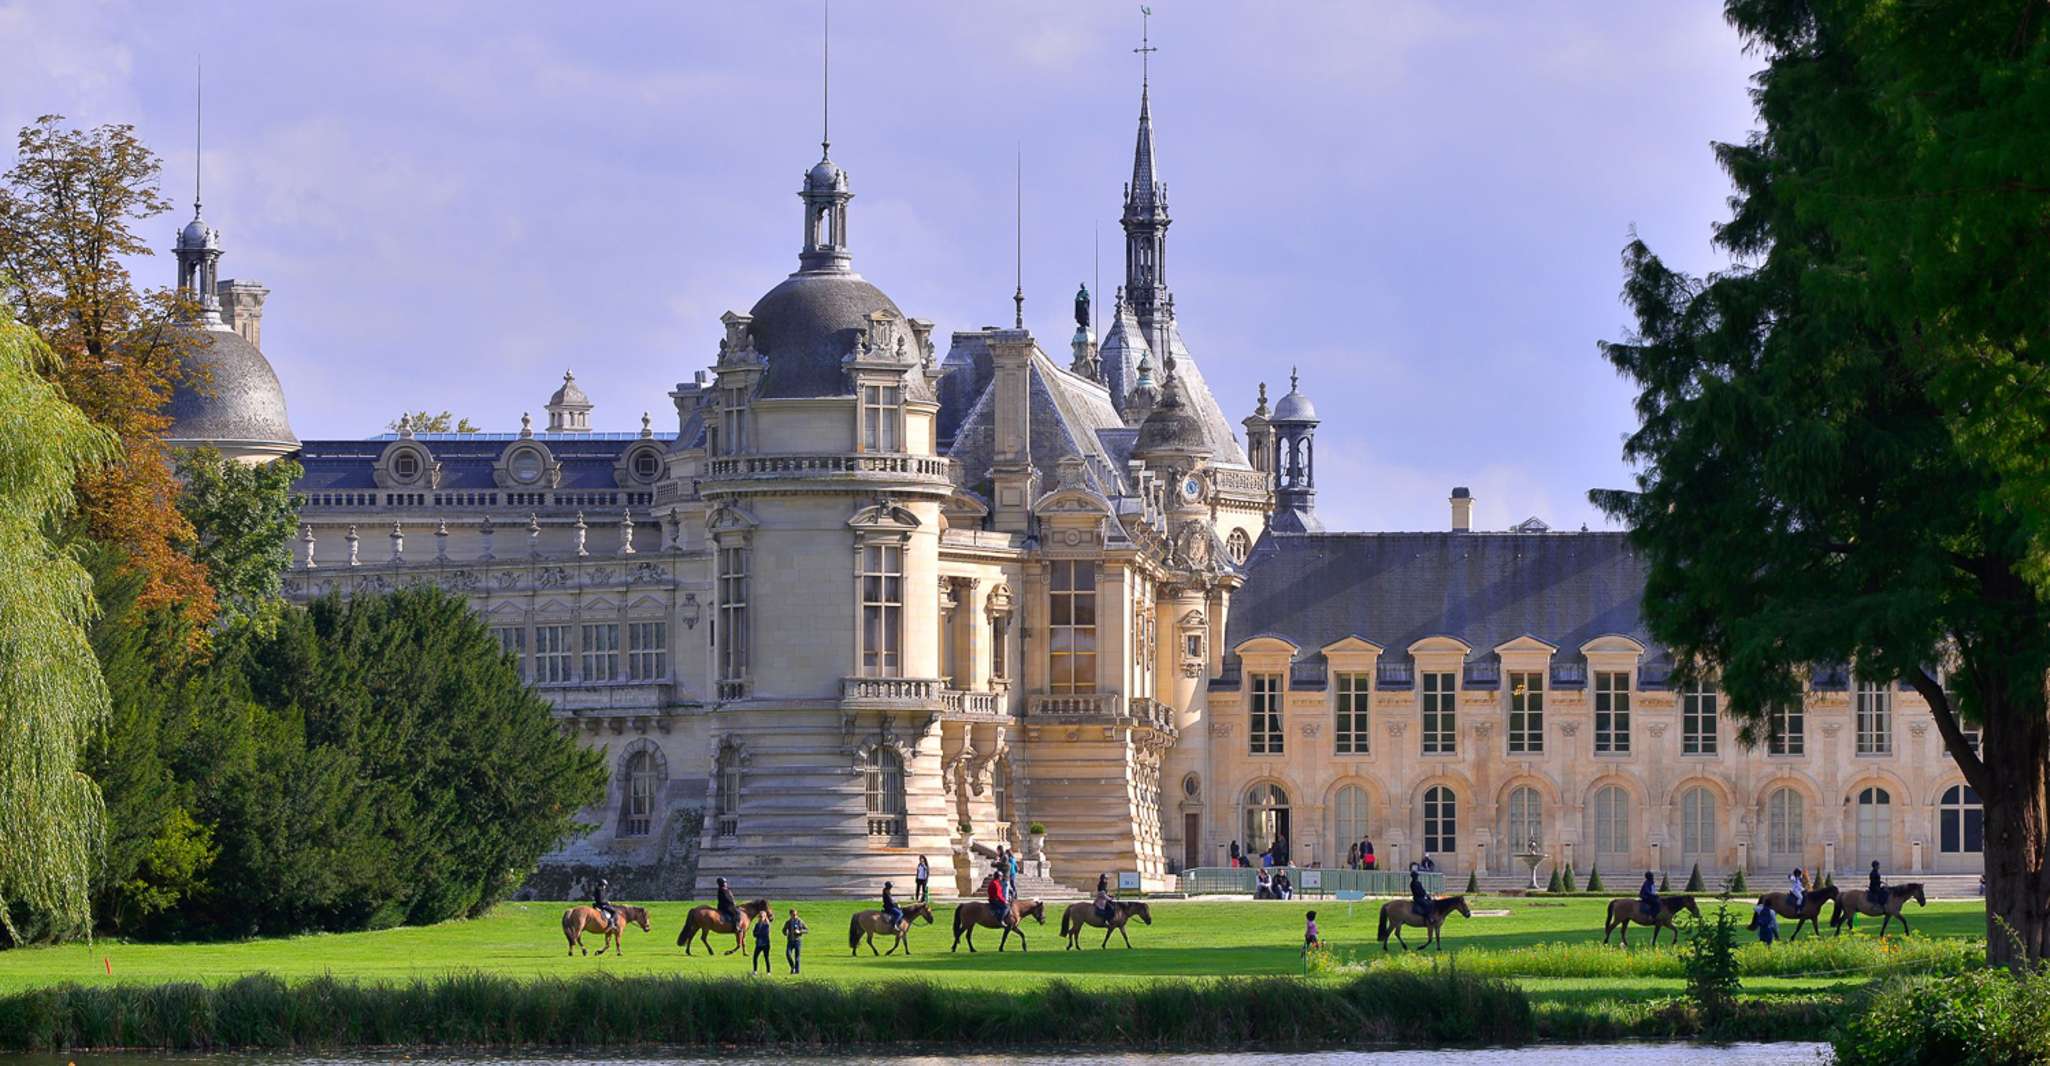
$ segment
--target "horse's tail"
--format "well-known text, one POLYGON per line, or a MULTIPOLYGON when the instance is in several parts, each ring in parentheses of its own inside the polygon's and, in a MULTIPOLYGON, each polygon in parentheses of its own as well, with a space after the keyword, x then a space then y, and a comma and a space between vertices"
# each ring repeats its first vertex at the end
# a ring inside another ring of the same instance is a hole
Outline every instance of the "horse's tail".
POLYGON ((1390 934, 1391 923, 1386 905, 1380 911, 1378 924, 1377 939, 1384 943, 1390 934))
POLYGON ((962 904, 957 906, 953 916, 952 925, 952 931, 957 938, 963 932, 965 916, 968 904, 962 904))
POLYGON ((681 925, 679 935, 676 942, 678 946, 683 946, 696 931, 698 914, 695 908, 688 912, 685 920, 681 925))
POLYGON ((862 934, 859 915, 850 915, 850 928, 849 932, 850 950, 859 947, 862 934))
POLYGON ((1067 937, 1076 932, 1075 927, 1077 920, 1071 909, 1063 910, 1060 931, 1061 937, 1067 937))

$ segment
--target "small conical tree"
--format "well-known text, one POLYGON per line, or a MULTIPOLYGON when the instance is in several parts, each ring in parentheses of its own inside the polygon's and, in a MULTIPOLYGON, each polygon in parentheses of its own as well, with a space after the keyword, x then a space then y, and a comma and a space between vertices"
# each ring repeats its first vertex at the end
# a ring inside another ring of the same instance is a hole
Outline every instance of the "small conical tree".
POLYGON ((1575 883, 1575 871, 1570 863, 1566 866, 1563 878, 1563 891, 1570 893, 1577 891, 1575 883))
POLYGON ((1548 882, 1546 892, 1556 894, 1563 891, 1561 873, 1555 865, 1551 872, 1548 882))
POLYGON ((1735 870, 1730 880, 1728 888, 1729 893, 1733 895, 1745 893, 1748 887, 1743 869, 1740 867, 1735 870))
POLYGON ((1658 890, 1661 893, 1665 893, 1670 891, 1669 876, 1662 870, 1658 890))
POLYGON ((1585 889, 1590 892, 1599 892, 1604 891, 1605 887, 1600 877, 1598 863, 1591 868, 1585 889))
POLYGON ((1833 884, 1833 874, 1825 870, 1821 883, 1818 887, 1826 887, 1833 884))
POLYGON ((1705 892, 1705 883, 1698 862, 1693 865, 1688 879, 1684 887, 1684 891, 1691 893, 1705 892))
POLYGON ((1465 888, 1466 894, 1479 894, 1479 887, 1477 879, 1477 872, 1470 872, 1468 881, 1465 888))

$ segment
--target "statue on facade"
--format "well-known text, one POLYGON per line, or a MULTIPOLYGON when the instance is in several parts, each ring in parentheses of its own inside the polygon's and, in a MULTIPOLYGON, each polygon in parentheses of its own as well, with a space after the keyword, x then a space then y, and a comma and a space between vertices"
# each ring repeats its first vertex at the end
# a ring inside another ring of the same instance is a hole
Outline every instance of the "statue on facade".
POLYGON ((1090 324, 1090 317, 1091 297, 1085 285, 1081 285, 1075 298, 1074 307, 1075 318, 1078 328, 1087 329, 1090 324))

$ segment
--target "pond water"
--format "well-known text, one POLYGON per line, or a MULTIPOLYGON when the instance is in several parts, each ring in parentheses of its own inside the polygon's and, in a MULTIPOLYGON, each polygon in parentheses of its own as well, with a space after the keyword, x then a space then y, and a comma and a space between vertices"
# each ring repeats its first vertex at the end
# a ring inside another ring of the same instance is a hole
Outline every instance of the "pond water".
MULTIPOLYGON (((1073 1066, 1077 1059, 1127 1066, 1240 1066, 1245 1054, 1084 1054, 843 1056, 837 1057, 739 1054, 723 1057, 646 1055, 593 1058, 574 1054, 492 1055, 410 1055, 395 1052, 330 1056, 253 1055, 163 1056, 130 1053, 20 1056, 0 1055, 0 1066, 352 1066, 393 1066, 400 1063, 427 1063, 436 1066, 537 1066, 571 1062, 595 1066, 725 1066, 752 1061, 787 1066, 1057 1066, 1073 1066)), ((1830 1061, 1826 1045, 1793 1043, 1755 1044, 1722 1045, 1668 1044, 1621 1044, 1443 1051, 1402 1050, 1259 1054, 1261 1063, 1289 1066, 1543 1066, 1587 1066, 1591 1063, 1619 1066, 1819 1066, 1830 1061)))

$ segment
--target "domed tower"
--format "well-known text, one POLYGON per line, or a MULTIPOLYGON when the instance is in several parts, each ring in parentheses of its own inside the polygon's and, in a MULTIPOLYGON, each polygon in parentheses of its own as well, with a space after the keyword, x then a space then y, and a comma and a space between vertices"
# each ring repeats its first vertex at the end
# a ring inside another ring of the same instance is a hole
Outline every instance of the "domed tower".
POLYGON ((1299 390, 1297 373, 1292 367, 1289 392, 1275 406, 1270 424, 1274 442, 1275 510, 1270 526, 1278 532, 1320 532, 1323 527, 1314 513, 1314 434, 1319 421, 1310 399, 1299 390))
MULTIPOLYGON (((178 287, 193 307, 193 318, 179 327, 181 367, 165 412, 171 420, 165 434, 167 443, 180 448, 211 446, 230 459, 253 465, 296 452, 300 444, 289 423, 283 392, 272 366, 256 345, 222 318, 218 266, 223 250, 219 232, 204 221, 196 189, 193 218, 178 235, 173 249, 177 264, 178 287)), ((230 283, 239 290, 266 291, 250 283, 230 283)))
POLYGON ((573 372, 565 371, 562 385, 551 396, 545 407, 548 418, 548 431, 558 433, 588 433, 590 429, 590 413, 594 407, 587 395, 576 382, 573 372))
POLYGON ((940 731, 928 728, 943 708, 937 597, 942 506, 953 493, 949 462, 933 450, 939 406, 928 322, 908 318, 886 294, 853 271, 848 238, 850 180, 822 143, 822 155, 800 184, 804 229, 797 270, 761 297, 747 314, 727 313, 706 417, 706 454, 697 482, 704 541, 712 560, 711 713, 706 717, 710 796, 698 871, 703 886, 724 875, 737 890, 803 895, 871 895, 887 877, 904 877, 904 850, 945 855, 951 827, 941 794, 940 731), (774 646, 774 661, 753 650, 774 646))

